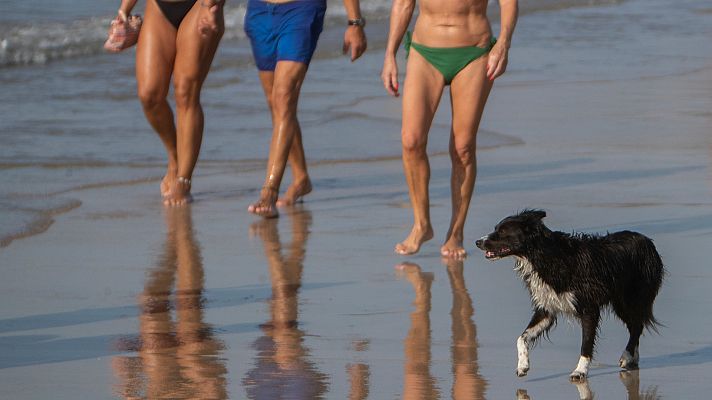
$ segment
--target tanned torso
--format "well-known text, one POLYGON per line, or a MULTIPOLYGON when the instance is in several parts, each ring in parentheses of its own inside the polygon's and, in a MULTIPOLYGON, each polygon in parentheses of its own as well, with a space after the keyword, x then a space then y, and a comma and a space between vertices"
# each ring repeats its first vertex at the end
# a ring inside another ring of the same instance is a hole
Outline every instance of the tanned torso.
POLYGON ((415 25, 413 36, 413 41, 426 46, 435 47, 487 46, 492 35, 490 24, 486 15, 488 0, 420 0, 419 5, 419 15, 415 25))

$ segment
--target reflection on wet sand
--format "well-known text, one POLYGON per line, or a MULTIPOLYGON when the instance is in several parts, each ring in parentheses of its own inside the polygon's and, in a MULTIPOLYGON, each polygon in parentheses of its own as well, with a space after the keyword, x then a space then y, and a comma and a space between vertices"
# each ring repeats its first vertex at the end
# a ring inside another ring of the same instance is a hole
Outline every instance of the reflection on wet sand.
MULTIPOLYGON (((349 377, 350 383, 349 400, 364 400, 368 398, 369 392, 370 369, 368 364, 362 363, 347 364, 347 370, 349 377)), ((364 339, 365 340, 354 340, 352 343, 353 350, 360 352, 366 351, 369 345, 369 341, 364 339)))
POLYGON ((304 344, 305 333, 298 328, 298 294, 301 282, 306 243, 311 222, 311 212, 304 210, 288 214, 292 224, 291 242, 286 248, 286 255, 282 254, 282 246, 277 227, 278 219, 260 220, 251 226, 252 233, 259 236, 263 243, 265 255, 268 262, 272 288, 272 297, 270 301, 270 320, 260 326, 264 334, 253 343, 257 353, 254 367, 248 372, 243 381, 249 399, 314 399, 323 398, 328 386, 327 375, 317 370, 316 366, 309 360, 309 351, 304 344))
POLYGON ((623 371, 619 372, 619 378, 626 388, 628 400, 657 400, 662 399, 662 396, 658 395, 658 390, 657 386, 654 386, 647 388, 642 392, 640 392, 640 370, 633 370, 631 371, 623 371))
POLYGON ((471 298, 466 288, 463 273, 463 261, 447 260, 447 269, 453 296, 453 302, 451 311, 452 321, 452 341, 453 379, 452 398, 456 400, 462 399, 485 400, 486 381, 479 375, 479 370, 477 350, 478 346, 476 327, 473 320, 474 310, 471 298))
MULTIPOLYGON (((658 394, 658 387, 654 386, 647 388, 641 393, 640 386, 639 370, 632 370, 630 371, 619 371, 619 377, 626 390, 628 400, 659 400, 663 398, 658 394)), ((591 389, 588 381, 572 383, 576 388, 580 400, 592 400, 596 398, 595 394, 591 389)), ((528 394, 526 390, 518 389, 516 399, 519 400, 534 400, 528 394)))
POLYGON ((199 245, 194 236, 190 207, 165 209, 166 235, 164 251, 155 267, 149 271, 144 290, 139 300, 141 310, 139 338, 135 339, 127 338, 119 343, 123 350, 136 351, 137 356, 117 356, 111 361, 117 382, 116 393, 125 398, 164 398, 181 399, 186 398, 223 399, 228 397, 226 386, 226 368, 220 354, 224 344, 213 335, 211 326, 203 321, 203 296, 204 274, 199 245))
MULTIPOLYGON (((420 267, 413 263, 403 263, 396 267, 412 285, 416 295, 414 302, 415 309, 411 314, 411 326, 404 341, 405 350, 403 399, 431 399, 440 398, 440 393, 430 372, 431 356, 431 334, 429 313, 431 308, 431 288, 434 277, 432 273, 422 272, 420 267)), ((464 282, 462 261, 450 260, 447 265, 447 269, 453 296, 453 302, 451 311, 452 323, 452 343, 451 347, 453 379, 452 399, 485 399, 486 381, 479 375, 477 357, 477 346, 476 327, 472 318, 474 311, 471 299, 464 282)))
POLYGON ((410 263, 404 263, 397 266, 399 270, 410 283, 415 291, 415 299, 413 303, 415 309, 411 314, 411 325, 404 342, 404 348, 405 354, 403 399, 407 400, 440 398, 440 390, 436 387, 435 380, 430 371, 431 357, 431 334, 429 313, 431 309, 431 288, 434 277, 431 272, 422 272, 420 267, 416 264, 410 263))

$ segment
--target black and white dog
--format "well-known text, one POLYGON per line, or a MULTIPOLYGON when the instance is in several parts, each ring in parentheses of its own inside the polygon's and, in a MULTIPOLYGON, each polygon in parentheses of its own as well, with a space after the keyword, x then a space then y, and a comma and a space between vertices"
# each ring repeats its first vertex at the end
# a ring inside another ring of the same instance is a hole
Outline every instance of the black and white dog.
POLYGON ((662 283, 664 272, 663 263, 652 241, 644 235, 628 230, 605 235, 569 234, 550 230, 541 222, 547 213, 537 210, 526 210, 517 215, 507 217, 496 226, 494 232, 476 241, 476 246, 485 252, 486 258, 491 260, 512 256, 516 259, 515 270, 523 280, 529 290, 534 312, 529 324, 517 341, 518 359, 517 376, 525 376, 529 369, 529 347, 550 330, 560 314, 577 318, 582 324, 582 341, 580 358, 577 366, 570 376, 571 381, 581 381, 586 379, 593 352, 601 310, 609 307, 626 325, 631 336, 618 364, 624 369, 637 368, 639 338, 644 328, 655 330, 658 323, 653 315, 653 303, 662 283))

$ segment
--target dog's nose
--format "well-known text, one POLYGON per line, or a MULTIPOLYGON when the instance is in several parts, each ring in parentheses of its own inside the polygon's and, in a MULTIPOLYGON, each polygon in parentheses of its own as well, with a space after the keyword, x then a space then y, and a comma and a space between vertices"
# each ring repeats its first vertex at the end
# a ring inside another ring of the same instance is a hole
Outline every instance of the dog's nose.
POLYGON ((479 248, 482 248, 483 242, 483 240, 481 239, 479 239, 475 241, 475 245, 479 248))

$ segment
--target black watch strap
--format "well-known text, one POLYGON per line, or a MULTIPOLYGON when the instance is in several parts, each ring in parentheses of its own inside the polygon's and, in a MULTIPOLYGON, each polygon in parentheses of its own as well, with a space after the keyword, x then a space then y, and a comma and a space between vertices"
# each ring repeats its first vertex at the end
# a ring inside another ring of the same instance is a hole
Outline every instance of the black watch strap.
POLYGON ((366 23, 366 22, 365 18, 359 18, 355 19, 349 19, 348 21, 348 25, 351 26, 355 26, 364 27, 366 23))

